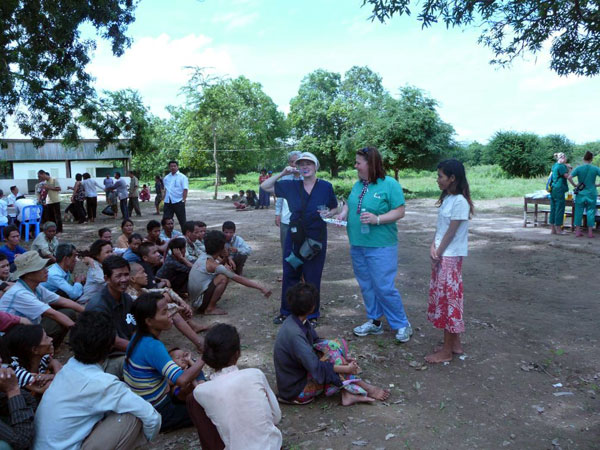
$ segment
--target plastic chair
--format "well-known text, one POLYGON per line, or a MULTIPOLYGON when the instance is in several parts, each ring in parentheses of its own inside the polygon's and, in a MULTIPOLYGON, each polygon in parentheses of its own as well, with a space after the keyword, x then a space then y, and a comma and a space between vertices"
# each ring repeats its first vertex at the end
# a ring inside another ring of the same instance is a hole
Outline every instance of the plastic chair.
POLYGON ((25 235, 25 242, 29 241, 29 227, 32 226, 34 227, 34 237, 37 237, 40 231, 40 224, 42 215, 43 207, 40 205, 31 205, 23 208, 21 212, 21 216, 23 219, 20 225, 20 230, 21 236, 25 235))

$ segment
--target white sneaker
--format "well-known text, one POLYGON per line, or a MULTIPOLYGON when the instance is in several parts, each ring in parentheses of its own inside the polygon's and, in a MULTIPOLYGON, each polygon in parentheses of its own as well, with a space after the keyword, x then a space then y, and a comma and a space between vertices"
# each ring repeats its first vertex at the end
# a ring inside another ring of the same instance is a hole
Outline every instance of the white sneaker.
POLYGON ((378 326, 375 325, 371 319, 360 326, 354 328, 353 332, 356 336, 363 337, 369 335, 379 335, 384 333, 382 323, 378 326))
POLYGON ((404 343, 408 342, 413 334, 413 330, 410 324, 406 327, 400 328, 398 329, 395 337, 398 342, 404 343))

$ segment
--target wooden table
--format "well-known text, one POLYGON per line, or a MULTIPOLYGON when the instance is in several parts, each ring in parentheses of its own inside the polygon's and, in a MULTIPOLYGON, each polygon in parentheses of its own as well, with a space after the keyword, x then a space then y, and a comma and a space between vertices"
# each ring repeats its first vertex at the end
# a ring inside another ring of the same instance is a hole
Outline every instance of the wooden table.
MULTIPOLYGON (((548 217, 550 212, 549 208, 540 209, 539 206, 544 205, 550 206, 550 198, 546 197, 542 198, 535 198, 524 196, 524 227, 531 223, 535 227, 543 225, 548 225, 548 217), (540 213, 544 215, 542 223, 540 223, 539 217, 540 213), (533 216, 533 221, 528 221, 528 214, 533 216), (528 205, 533 205, 533 210, 528 209, 528 205)), ((565 212, 567 219, 570 217, 570 225, 565 223, 562 228, 570 228, 574 231, 574 217, 575 203, 574 199, 567 199, 565 202, 565 212)), ((587 226, 587 218, 584 213, 583 218, 582 226, 587 226)), ((600 196, 597 202, 597 206, 600 206, 600 196)), ((597 217, 595 221, 599 221, 597 217)))
MULTIPOLYGON (((546 209, 540 209, 539 206, 544 205, 550 206, 550 198, 546 197, 542 198, 533 198, 525 196, 524 199, 524 222, 523 226, 525 227, 529 224, 533 224, 534 228, 540 225, 548 225, 548 217, 550 212, 550 208, 546 209), (539 217, 540 213, 544 215, 543 221, 540 223, 539 217), (528 221, 528 214, 533 216, 533 221, 528 221), (528 209, 528 205, 533 205, 533 210, 528 209)), ((570 216, 570 225, 565 223, 563 226, 565 228, 570 227, 572 231, 574 228, 574 199, 569 200, 565 200, 565 213, 568 219, 570 216), (568 210, 570 207, 570 213, 568 210)))

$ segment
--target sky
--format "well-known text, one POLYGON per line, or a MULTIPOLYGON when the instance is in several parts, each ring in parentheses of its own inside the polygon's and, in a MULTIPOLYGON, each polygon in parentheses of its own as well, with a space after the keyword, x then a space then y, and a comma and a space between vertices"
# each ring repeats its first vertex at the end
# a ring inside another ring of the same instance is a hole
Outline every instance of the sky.
POLYGON ((343 73, 355 65, 366 65, 382 77, 385 88, 394 96, 403 85, 414 85, 438 101, 441 118, 455 127, 457 140, 463 142, 477 141, 485 143, 498 131, 526 131, 540 134, 563 134, 576 143, 600 140, 597 108, 600 103, 600 77, 587 78, 574 76, 560 77, 550 70, 548 51, 517 60, 509 69, 488 64, 493 55, 490 49, 477 44, 478 29, 447 29, 442 25, 423 30, 414 16, 393 19, 385 24, 369 21, 369 6, 361 7, 362 0, 304 0, 300 1, 264 0, 141 0, 135 14, 136 20, 127 33, 134 39, 131 46, 120 59, 112 56, 108 42, 100 40, 88 71, 96 78, 96 88, 113 90, 127 88, 137 89, 154 114, 168 118, 165 106, 182 104, 184 100, 179 91, 190 75, 189 66, 207 67, 216 74, 232 77, 242 75, 262 84, 264 90, 286 114, 289 110, 289 102, 297 93, 302 78, 318 68, 343 73))

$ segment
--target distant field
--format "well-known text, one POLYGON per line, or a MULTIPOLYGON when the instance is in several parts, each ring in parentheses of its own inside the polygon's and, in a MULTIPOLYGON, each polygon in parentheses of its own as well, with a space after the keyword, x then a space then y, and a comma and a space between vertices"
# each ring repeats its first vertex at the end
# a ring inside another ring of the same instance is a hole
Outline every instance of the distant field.
MULTIPOLYGON (((534 178, 510 178, 496 165, 470 167, 466 169, 469 182, 472 196, 474 200, 493 199, 507 197, 518 197, 545 188, 546 177, 534 178)), ((404 170, 399 173, 399 181, 404 189, 406 197, 410 199, 421 198, 435 198, 440 194, 436 182, 437 172, 431 171, 404 170)), ((340 173, 340 178, 332 180, 328 172, 319 172, 318 176, 333 183, 336 194, 346 197, 356 180, 356 173, 353 169, 340 173)), ((259 174, 255 172, 236 176, 236 184, 223 184, 219 187, 219 191, 235 191, 252 189, 258 192, 258 182, 259 174)), ((202 179, 190 179, 190 188, 210 191, 214 190, 214 182, 207 177, 202 179)))

